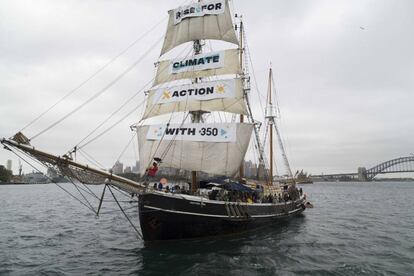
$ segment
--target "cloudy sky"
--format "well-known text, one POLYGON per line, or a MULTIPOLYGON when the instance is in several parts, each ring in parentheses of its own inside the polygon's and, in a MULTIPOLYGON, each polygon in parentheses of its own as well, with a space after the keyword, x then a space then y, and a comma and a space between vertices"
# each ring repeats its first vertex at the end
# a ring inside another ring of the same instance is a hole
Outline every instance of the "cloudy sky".
MULTIPOLYGON (((260 1, 232 0, 232 6, 238 14, 243 14, 249 48, 258 85, 251 92, 255 110, 259 109, 257 89, 264 97, 268 65, 272 61, 282 117, 280 123, 292 168, 315 173, 355 172, 359 166, 371 167, 382 161, 414 153, 414 15, 414 2, 409 0, 345 0, 341 1, 319 0, 260 1)), ((165 31, 167 11, 185 2, 166 0, 149 1, 72 0, 68 1, 42 0, 36 1, 0 0, 0 137, 10 137, 69 92, 77 87, 119 54, 128 49, 78 90, 36 122, 23 131, 27 136, 32 137, 97 93, 136 62, 139 62, 121 80, 72 116, 31 141, 37 147, 60 155, 69 150, 123 103, 144 87, 153 76, 155 62, 158 58, 162 42, 157 43, 165 31), (150 29, 151 33, 132 44, 150 29)), ((85 151, 107 168, 119 157, 132 136, 129 126, 138 120, 141 110, 130 115, 112 130, 86 147, 85 151)), ((118 120, 145 99, 141 92, 127 104, 102 130, 118 120)), ((136 152, 131 144, 120 159, 128 165, 134 163, 136 152)), ((7 159, 14 159, 14 170, 18 160, 6 151, 0 150, 0 164, 5 164, 7 159)))

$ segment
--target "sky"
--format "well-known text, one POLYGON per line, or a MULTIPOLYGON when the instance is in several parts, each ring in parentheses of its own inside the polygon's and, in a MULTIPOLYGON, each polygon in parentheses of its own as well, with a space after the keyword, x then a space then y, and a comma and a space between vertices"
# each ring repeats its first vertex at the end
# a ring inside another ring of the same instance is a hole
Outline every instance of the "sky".
MULTIPOLYGON (((251 99, 254 110, 262 120, 259 100, 265 97, 267 83, 267 71, 271 61, 281 112, 279 123, 290 163, 294 170, 302 169, 313 174, 355 172, 360 165, 369 168, 381 162, 414 153, 414 40, 414 2, 409 0, 345 0, 341 1, 317 0, 262 1, 232 0, 231 6, 243 19, 252 63, 249 67, 251 78, 256 77, 257 85, 252 81, 251 99)), ((93 75, 109 61, 113 61, 73 94, 33 124, 23 130, 25 136, 32 137, 100 91, 127 69, 132 68, 122 79, 73 115, 31 141, 36 147, 60 155, 66 153, 128 99, 139 92, 102 130, 119 120, 135 107, 141 106, 110 131, 85 147, 84 151, 98 161, 105 168, 111 167, 118 158, 126 165, 133 165, 137 157, 136 145, 128 144, 133 134, 128 127, 139 120, 145 95, 140 91, 149 88, 148 83, 154 75, 154 63, 158 60, 161 48, 161 39, 167 26, 167 11, 187 1, 79 0, 64 1, 48 0, 31 1, 17 0, 0 0, 0 137, 10 137, 67 94, 93 75)), ((0 164, 5 164, 8 158, 14 161, 13 169, 17 171, 17 158, 5 150, 0 150, 0 164)), ((30 168, 25 164, 24 171, 29 172, 30 168)))

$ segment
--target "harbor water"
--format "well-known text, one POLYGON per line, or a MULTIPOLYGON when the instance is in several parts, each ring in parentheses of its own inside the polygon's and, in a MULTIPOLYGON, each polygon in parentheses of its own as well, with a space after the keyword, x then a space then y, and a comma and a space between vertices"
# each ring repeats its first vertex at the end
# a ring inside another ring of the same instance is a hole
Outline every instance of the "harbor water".
MULTIPOLYGON (((304 214, 293 219, 250 232, 236 235, 194 240, 153 243, 147 244, 140 240, 124 216, 117 209, 116 204, 108 192, 99 217, 53 184, 37 185, 0 185, 0 275, 414 275, 414 182, 381 182, 359 183, 338 182, 334 183, 318 183, 302 186, 315 208, 306 210, 304 214)), ((134 222, 138 225, 136 203, 125 196, 118 194, 118 198, 134 222)), ((92 190, 99 196, 104 186, 93 186, 92 190)), ((88 196, 93 206, 97 208, 97 201, 88 196)), ((71 191, 76 192, 70 184, 62 185, 71 191)))

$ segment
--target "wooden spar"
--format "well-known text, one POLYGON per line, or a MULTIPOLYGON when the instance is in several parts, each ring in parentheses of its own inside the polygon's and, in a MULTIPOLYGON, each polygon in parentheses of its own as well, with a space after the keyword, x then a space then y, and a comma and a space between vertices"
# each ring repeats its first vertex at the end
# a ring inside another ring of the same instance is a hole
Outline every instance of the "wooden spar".
POLYGON ((56 163, 48 162, 53 165, 66 166, 66 167, 71 166, 99 175, 108 179, 108 183, 128 192, 135 193, 142 192, 145 188, 145 186, 139 183, 126 178, 115 175, 111 173, 82 164, 73 161, 69 159, 58 156, 42 151, 38 150, 33 147, 18 143, 12 140, 3 138, 0 142, 4 145, 7 145, 21 150, 34 156, 38 159, 39 156, 43 158, 39 160, 44 162, 44 159, 50 160, 56 163))
MULTIPOLYGON (((240 67, 242 70, 242 74, 244 73, 243 70, 243 23, 244 22, 240 21, 239 37, 240 43, 239 47, 240 61, 240 67)), ((239 180, 241 181, 244 176, 244 160, 243 158, 239 171, 239 180)), ((240 123, 243 123, 244 121, 244 115, 242 114, 240 114, 240 123)), ((244 90, 244 87, 243 88, 244 90)))

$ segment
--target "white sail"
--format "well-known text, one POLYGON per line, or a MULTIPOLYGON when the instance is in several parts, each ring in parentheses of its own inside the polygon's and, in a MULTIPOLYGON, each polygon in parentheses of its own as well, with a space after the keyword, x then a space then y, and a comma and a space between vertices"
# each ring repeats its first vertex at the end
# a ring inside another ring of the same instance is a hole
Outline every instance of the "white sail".
POLYGON ((154 82, 154 86, 167 82, 183 79, 190 79, 220 75, 235 74, 241 74, 241 69, 238 57, 239 49, 229 49, 222 51, 206 53, 197 55, 169 60, 160 61, 157 67, 157 71, 154 82))
POLYGON ((197 2, 186 6, 182 6, 176 9, 169 11, 169 22, 163 46, 161 52, 161 56, 173 48, 183 43, 195 40, 206 39, 210 39, 221 40, 236 44, 239 44, 234 30, 228 2, 227 0, 217 0, 215 1, 197 2))
POLYGON ((142 126, 137 129, 138 134, 139 152, 141 164, 141 174, 145 173, 147 166, 151 164, 154 157, 162 158, 162 166, 193 171, 200 171, 213 174, 232 176, 236 174, 245 155, 253 128, 252 124, 243 123, 237 124, 200 124, 189 124, 154 126, 142 126), (167 135, 167 128, 169 131, 167 135))
POLYGON ((226 80, 212 81, 185 85, 154 89, 149 92, 146 108, 143 117, 143 119, 173 112, 196 111, 222 111, 239 114, 247 115, 247 109, 244 100, 244 94, 241 79, 228 79, 226 80))

